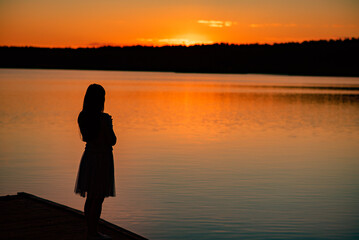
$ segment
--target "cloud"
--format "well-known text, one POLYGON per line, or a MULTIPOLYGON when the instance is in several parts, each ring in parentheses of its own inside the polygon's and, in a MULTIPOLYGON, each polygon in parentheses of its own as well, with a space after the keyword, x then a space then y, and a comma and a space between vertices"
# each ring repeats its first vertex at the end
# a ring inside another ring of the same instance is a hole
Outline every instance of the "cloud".
POLYGON ((198 20, 197 23, 203 24, 208 26, 209 27, 214 27, 219 28, 226 27, 230 27, 235 24, 236 24, 236 22, 228 21, 209 20, 198 20))
POLYGON ((271 27, 295 27, 298 25, 296 24, 292 24, 294 23, 288 24, 272 23, 268 23, 270 24, 250 24, 249 26, 252 28, 256 28, 271 27))
POLYGON ((213 41, 208 41, 192 40, 185 38, 174 38, 158 39, 154 39, 148 38, 150 39, 144 38, 139 38, 136 40, 143 42, 147 44, 158 45, 185 45, 187 46, 199 44, 213 44, 213 41))
POLYGON ((158 42, 161 43, 172 45, 186 45, 186 46, 198 44, 211 44, 214 42, 210 41, 200 41, 185 39, 180 39, 173 38, 169 39, 159 39, 158 42))

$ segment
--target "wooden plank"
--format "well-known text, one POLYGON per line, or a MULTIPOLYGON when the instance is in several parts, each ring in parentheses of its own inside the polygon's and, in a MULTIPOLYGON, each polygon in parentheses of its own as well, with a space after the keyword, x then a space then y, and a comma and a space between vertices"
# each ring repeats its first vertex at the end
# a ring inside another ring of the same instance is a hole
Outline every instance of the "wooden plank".
MULTIPOLYGON (((21 192, 16 195, 0 197, 0 239, 52 239, 56 240, 85 239, 86 226, 83 212, 55 202, 44 199, 28 193, 21 192)), ((110 236, 114 239, 129 240, 146 240, 146 238, 106 221, 101 218, 99 225, 99 230, 104 233, 110 236)))

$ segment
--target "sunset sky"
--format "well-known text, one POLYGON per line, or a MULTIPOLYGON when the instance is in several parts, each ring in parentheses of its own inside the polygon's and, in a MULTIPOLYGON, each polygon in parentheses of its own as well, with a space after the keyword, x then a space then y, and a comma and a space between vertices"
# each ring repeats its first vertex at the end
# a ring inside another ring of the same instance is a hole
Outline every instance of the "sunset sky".
POLYGON ((359 37, 359 0, 223 0, 121 0, 0 0, 0 46, 82 47, 86 47, 106 45, 151 45, 213 43, 217 42, 236 43, 266 43, 326 39, 333 39, 351 37, 359 37))

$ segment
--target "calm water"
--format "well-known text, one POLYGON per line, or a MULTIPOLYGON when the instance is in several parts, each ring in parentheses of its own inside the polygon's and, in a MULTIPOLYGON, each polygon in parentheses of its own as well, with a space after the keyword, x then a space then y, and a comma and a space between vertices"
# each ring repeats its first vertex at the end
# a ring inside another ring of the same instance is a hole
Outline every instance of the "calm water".
POLYGON ((117 197, 105 200, 103 218, 151 239, 359 239, 359 78, 307 77, 264 75, 179 74, 169 73, 49 70, 18 70, 0 69, 0 195, 15 194, 22 190, 82 210, 84 199, 73 193, 74 184, 84 145, 81 141, 76 121, 87 85, 96 82, 102 84, 107 91, 105 110, 113 116, 118 142, 114 149, 117 197))

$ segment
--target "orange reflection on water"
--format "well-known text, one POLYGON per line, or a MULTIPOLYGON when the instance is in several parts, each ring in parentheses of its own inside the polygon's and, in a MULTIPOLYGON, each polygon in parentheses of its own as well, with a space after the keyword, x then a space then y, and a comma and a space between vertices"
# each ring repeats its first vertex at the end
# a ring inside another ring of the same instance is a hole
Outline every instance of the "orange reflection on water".
MULTIPOLYGON (((340 229, 347 229, 348 225, 340 225, 343 218, 350 222, 357 217, 352 204, 356 202, 359 138, 359 111, 358 90, 354 88, 350 90, 330 84, 323 88, 317 88, 323 79, 304 77, 286 77, 289 83, 283 88, 284 76, 211 75, 193 74, 42 70, 1 70, 0 81, 0 149, 0 191, 5 194, 20 191, 27 191, 81 209, 83 201, 73 194, 76 173, 84 145, 80 138, 76 118, 81 109, 84 93, 89 84, 95 82, 103 85, 107 92, 105 110, 113 116, 118 142, 114 149, 118 198, 106 199, 103 216, 108 220, 139 233, 148 233, 155 235, 167 224, 187 229, 193 226, 201 230, 201 223, 211 221, 220 229, 223 225, 238 239, 241 233, 228 222, 258 230, 265 229, 269 232, 273 221, 282 226, 311 233, 313 223, 326 221, 340 229), (302 221, 293 225, 288 211, 302 221), (314 81, 310 88, 301 88, 301 83, 314 81), (272 86, 262 79, 278 80, 272 86), (255 219, 255 225, 247 219, 255 219), (343 208, 343 201, 349 201, 343 208)), ((346 83, 353 85, 357 79, 349 79, 346 83)), ((341 86, 346 82, 340 79, 341 86)))

